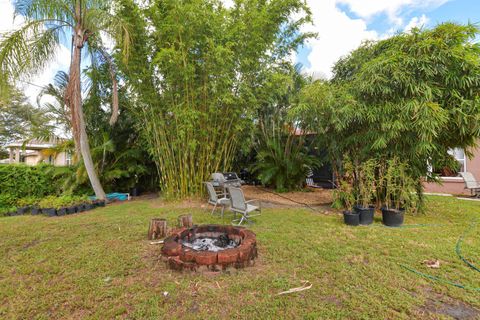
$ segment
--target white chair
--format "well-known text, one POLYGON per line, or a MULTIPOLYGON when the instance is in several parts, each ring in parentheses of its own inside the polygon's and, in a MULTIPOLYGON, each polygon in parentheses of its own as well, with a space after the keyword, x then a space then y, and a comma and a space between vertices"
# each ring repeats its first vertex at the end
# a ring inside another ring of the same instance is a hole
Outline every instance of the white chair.
POLYGON ((474 195, 475 197, 479 197, 480 195, 478 192, 480 189, 480 184, 475 178, 471 172, 460 172, 459 174, 461 175, 464 180, 465 184, 465 188, 470 190, 473 196, 474 195))
POLYGON ((208 203, 214 206, 211 213, 212 215, 219 204, 222 208, 221 213, 222 219, 224 213, 225 207, 229 204, 230 200, 228 198, 226 193, 217 193, 212 183, 210 182, 205 182, 209 196, 208 203))
POLYGON ((241 214, 241 218, 233 220, 232 223, 239 226, 244 222, 251 223, 253 222, 249 219, 252 217, 257 216, 261 214, 261 202, 255 199, 247 201, 245 199, 243 191, 241 188, 234 187, 230 187, 227 189, 230 197, 230 208, 232 212, 241 214), (250 213, 256 211, 260 212, 257 214, 251 215, 250 213), (257 201, 257 205, 250 204, 257 201))

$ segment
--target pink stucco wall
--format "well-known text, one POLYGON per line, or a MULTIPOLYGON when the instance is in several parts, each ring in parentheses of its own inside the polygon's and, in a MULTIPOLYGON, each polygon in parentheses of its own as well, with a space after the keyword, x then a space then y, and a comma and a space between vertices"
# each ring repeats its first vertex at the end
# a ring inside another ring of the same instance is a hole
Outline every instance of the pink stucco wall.
MULTIPOLYGON (((425 188, 425 192, 434 193, 459 194, 469 195, 470 191, 465 188, 464 180, 460 177, 446 177, 442 179, 442 184, 428 183, 424 184, 425 188)), ((471 159, 466 159, 466 170, 472 173, 478 181, 480 178, 480 146, 472 150, 473 156, 471 159)))

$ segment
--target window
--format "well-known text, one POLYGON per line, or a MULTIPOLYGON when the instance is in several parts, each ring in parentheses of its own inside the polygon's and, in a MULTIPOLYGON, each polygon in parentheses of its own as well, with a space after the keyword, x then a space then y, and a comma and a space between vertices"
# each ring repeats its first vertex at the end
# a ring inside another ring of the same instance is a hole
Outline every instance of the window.
POLYGON ((65 161, 67 166, 71 166, 72 164, 72 153, 68 151, 66 153, 66 159, 65 161))
POLYGON ((454 157, 460 164, 460 167, 459 172, 464 172, 467 170, 466 165, 466 158, 464 150, 461 148, 455 148, 451 150, 450 149, 448 153, 454 157))

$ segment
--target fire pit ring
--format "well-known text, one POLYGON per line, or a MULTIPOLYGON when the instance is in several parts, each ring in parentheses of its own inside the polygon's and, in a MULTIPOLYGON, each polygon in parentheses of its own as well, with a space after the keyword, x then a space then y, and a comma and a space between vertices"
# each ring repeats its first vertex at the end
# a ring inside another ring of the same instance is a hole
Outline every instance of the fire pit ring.
POLYGON ((256 240, 256 236, 253 232, 242 227, 238 227, 225 225, 202 225, 189 228, 181 228, 176 230, 168 237, 164 241, 162 252, 170 269, 182 271, 187 270, 198 271, 202 268, 214 271, 221 269, 224 270, 230 267, 241 268, 252 265, 257 255, 256 240))

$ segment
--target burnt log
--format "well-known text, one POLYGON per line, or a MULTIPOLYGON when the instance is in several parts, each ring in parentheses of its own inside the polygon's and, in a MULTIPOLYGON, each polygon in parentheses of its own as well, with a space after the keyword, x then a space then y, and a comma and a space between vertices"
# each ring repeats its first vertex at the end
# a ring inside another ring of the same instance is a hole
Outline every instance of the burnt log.
POLYGON ((181 227, 189 228, 193 227, 193 218, 191 214, 187 214, 189 215, 180 215, 178 218, 178 226, 181 227))
POLYGON ((162 239, 166 237, 167 233, 167 222, 165 219, 155 218, 150 221, 150 223, 148 233, 148 240, 153 240, 162 239))

